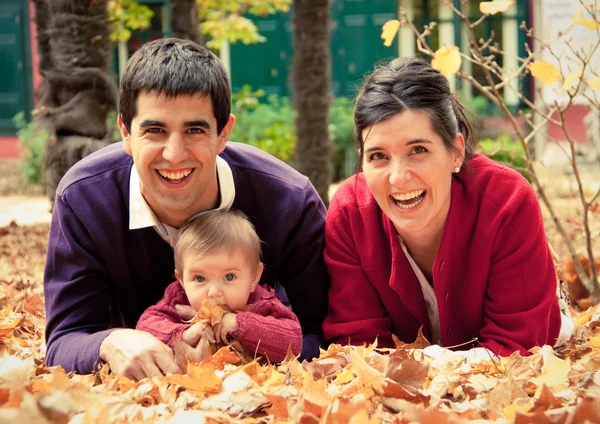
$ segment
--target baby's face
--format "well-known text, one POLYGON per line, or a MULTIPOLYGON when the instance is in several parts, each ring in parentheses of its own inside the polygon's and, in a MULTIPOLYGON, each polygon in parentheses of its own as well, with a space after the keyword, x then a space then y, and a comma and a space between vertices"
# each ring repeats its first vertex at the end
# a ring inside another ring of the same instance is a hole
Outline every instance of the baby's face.
POLYGON ((241 310, 247 303, 250 294, 254 289, 259 280, 262 269, 262 264, 250 264, 245 255, 240 249, 232 252, 225 251, 212 254, 197 255, 191 254, 184 254, 182 258, 183 266, 183 274, 178 277, 193 308, 199 310, 205 298, 220 305, 225 305, 233 311, 241 310))

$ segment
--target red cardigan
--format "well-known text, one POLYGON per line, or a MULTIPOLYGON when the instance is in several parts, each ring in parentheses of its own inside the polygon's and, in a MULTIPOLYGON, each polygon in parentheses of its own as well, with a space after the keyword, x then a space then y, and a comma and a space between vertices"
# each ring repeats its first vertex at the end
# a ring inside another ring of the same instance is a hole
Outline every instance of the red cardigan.
MULTIPOLYGON (((439 309, 442 342, 444 346, 452 346, 468 342, 475 337, 486 347, 504 357, 517 350, 525 354, 529 348, 546 344, 554 345, 560 331, 561 319, 556 296, 556 275, 546 238, 539 203, 531 186, 520 174, 477 154, 452 181, 451 203, 439 250, 433 268, 433 281, 439 309)), ((380 346, 393 347, 392 334, 407 342, 413 342, 421 325, 427 337, 432 337, 424 299, 419 282, 403 252, 392 222, 383 214, 366 184, 364 175, 360 173, 344 182, 337 190, 330 204, 326 225, 324 254, 331 279, 328 314, 323 325, 325 339, 333 342, 355 344, 372 343, 377 336, 380 346)), ((461 349, 474 347, 470 344, 461 349)))
MULTIPOLYGON (((275 364, 284 360, 289 346, 295 355, 299 355, 302 348, 302 330, 298 319, 292 311, 282 303, 272 290, 258 285, 247 302, 253 306, 251 312, 238 312, 236 316, 237 329, 229 335, 251 352, 256 352, 275 364)), ((168 286, 163 297, 157 304, 150 307, 143 313, 137 324, 136 329, 148 332, 172 348, 175 339, 181 339, 182 333, 192 325, 183 321, 173 307, 178 304, 189 305, 189 301, 180 283, 176 281, 168 286)))

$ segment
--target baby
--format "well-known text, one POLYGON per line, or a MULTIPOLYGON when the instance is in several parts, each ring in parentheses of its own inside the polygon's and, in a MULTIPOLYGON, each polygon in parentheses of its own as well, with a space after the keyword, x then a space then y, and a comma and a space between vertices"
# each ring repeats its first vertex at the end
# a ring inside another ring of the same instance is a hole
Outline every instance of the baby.
POLYGON ((228 337, 235 339, 246 349, 276 363, 284 360, 289 346, 296 356, 301 352, 302 336, 300 324, 295 314, 279 300, 272 289, 258 285, 263 269, 261 261, 261 242, 252 225, 242 213, 237 211, 211 211, 192 219, 181 229, 174 250, 176 281, 168 286, 162 299, 143 313, 137 324, 137 329, 149 332, 172 348, 175 340, 182 340, 186 343, 195 346, 203 336, 211 342, 226 342, 228 337), (205 299, 226 307, 232 312, 224 314, 221 322, 213 328, 208 324, 201 322, 193 324, 183 322, 174 307, 179 304, 191 305, 196 311, 200 310, 205 299))

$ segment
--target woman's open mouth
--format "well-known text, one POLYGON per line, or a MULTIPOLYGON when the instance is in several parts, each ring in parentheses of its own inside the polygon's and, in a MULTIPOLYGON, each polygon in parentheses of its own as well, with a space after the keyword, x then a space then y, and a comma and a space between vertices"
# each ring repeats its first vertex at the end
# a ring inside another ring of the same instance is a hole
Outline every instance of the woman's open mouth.
POLYGON ((407 193, 399 194, 395 194, 390 196, 394 202, 399 208, 404 209, 410 209, 414 208, 420 204, 424 199, 426 195, 426 190, 421 189, 419 190, 415 190, 407 193))
POLYGON ((156 170, 157 174, 163 179, 172 184, 179 184, 187 178, 194 172, 194 168, 189 168, 184 170, 172 171, 160 170, 156 170))

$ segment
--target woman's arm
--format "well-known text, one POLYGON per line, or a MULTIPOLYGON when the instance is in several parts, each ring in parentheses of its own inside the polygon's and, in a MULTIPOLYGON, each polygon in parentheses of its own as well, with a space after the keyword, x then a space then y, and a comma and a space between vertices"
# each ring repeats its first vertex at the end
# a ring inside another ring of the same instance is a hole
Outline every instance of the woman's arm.
POLYGON ((546 344, 554 345, 559 334, 561 322, 560 313, 556 295, 556 275, 553 261, 546 237, 539 203, 532 188, 524 180, 522 185, 517 186, 503 208, 500 225, 493 246, 487 289, 484 304, 484 325, 480 332, 480 338, 483 345, 500 356, 506 356, 517 350, 525 354, 530 348, 546 344))
POLYGON ((380 345, 392 347, 393 343, 391 335, 391 321, 385 309, 379 294, 367 277, 363 269, 358 253, 358 248, 351 230, 351 221, 339 197, 334 196, 331 203, 326 223, 324 256, 331 279, 331 284, 329 292, 329 308, 323 327, 325 340, 341 344, 355 344, 372 343, 377 337, 380 345))

